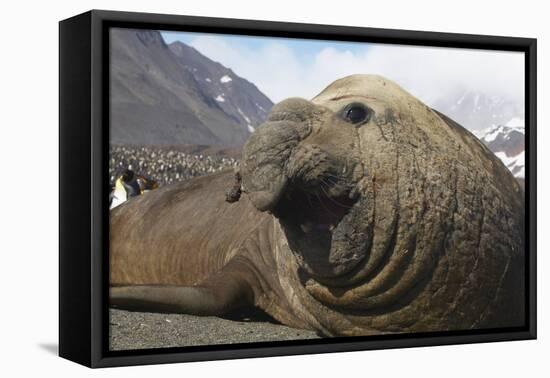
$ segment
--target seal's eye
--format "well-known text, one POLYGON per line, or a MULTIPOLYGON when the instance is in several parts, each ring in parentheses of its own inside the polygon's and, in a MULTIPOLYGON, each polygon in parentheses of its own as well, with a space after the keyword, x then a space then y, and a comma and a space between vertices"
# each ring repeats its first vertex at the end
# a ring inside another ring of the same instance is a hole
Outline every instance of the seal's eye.
POLYGON ((353 123, 351 124, 358 125, 367 122, 370 118, 372 112, 371 109, 360 103, 353 103, 348 105, 343 109, 342 114, 342 118, 348 122, 353 123))

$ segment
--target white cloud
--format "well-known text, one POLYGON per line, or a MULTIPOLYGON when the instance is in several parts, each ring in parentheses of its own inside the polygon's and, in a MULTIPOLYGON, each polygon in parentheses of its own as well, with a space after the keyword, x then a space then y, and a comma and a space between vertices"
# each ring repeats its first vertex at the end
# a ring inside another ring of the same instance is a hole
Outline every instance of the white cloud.
POLYGON ((524 73, 522 53, 444 48, 401 46, 395 45, 370 44, 368 48, 348 50, 329 47, 319 50, 313 59, 305 59, 298 53, 276 39, 269 40, 258 48, 241 45, 231 45, 228 41, 216 36, 199 36, 190 43, 206 56, 217 61, 234 70, 236 74, 245 78, 257 85, 263 92, 275 102, 294 96, 312 98, 333 81, 347 75, 359 73, 380 74, 398 83, 410 92, 429 104, 457 89, 479 91, 489 95, 504 95, 522 104, 524 100, 524 73))
POLYGON ((524 97, 524 57, 522 53, 501 52, 497 51, 442 48, 434 48, 402 46, 376 45, 365 58, 365 67, 369 72, 381 74, 388 77, 397 82, 410 92, 419 97, 429 104, 457 89, 471 90, 491 95, 507 96, 514 100, 522 102, 524 97))

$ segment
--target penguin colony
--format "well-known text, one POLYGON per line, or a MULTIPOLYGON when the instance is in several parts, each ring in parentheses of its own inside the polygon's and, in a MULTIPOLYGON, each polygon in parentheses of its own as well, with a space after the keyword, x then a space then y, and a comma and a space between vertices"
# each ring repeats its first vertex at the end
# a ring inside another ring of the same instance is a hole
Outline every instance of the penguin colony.
POLYGON ((110 208, 114 208, 128 199, 158 187, 215 172, 236 167, 238 160, 232 157, 201 154, 192 154, 167 148, 154 147, 110 146, 109 173, 111 190, 110 199, 110 208))

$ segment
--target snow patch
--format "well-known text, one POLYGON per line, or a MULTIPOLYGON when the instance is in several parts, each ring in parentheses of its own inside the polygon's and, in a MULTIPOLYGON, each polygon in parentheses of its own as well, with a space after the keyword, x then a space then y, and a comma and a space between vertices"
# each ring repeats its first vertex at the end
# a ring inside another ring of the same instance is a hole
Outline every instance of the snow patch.
POLYGON ((479 108, 478 104, 480 99, 480 95, 478 94, 476 94, 474 98, 474 109, 479 108))
POLYGON ((222 95, 218 95, 215 99, 216 101, 224 103, 222 102, 225 102, 225 99, 223 95, 222 93, 222 95))
POLYGON ((257 103, 254 104, 261 110, 261 111, 265 113, 266 112, 264 108, 260 105, 257 103))
POLYGON ((232 78, 229 76, 227 75, 225 75, 221 77, 220 80, 221 83, 227 83, 232 81, 232 78))
POLYGON ((469 130, 479 139, 483 139, 483 137, 493 128, 491 127, 489 128, 488 128, 480 130, 469 130))
POLYGON ((209 82, 210 83, 211 83, 211 79, 207 77, 206 79, 205 77, 205 81, 209 82))
POLYGON ((504 164, 514 175, 516 177, 525 178, 525 151, 523 151, 517 155, 512 157, 507 156, 505 152, 496 152, 495 154, 504 164))
POLYGON ((240 108, 237 108, 237 109, 239 113, 247 123, 248 124, 252 123, 251 122, 249 118, 244 114, 240 108))
POLYGON ((507 166, 520 164, 518 165, 524 165, 525 155, 525 151, 522 151, 522 152, 516 155, 511 157, 507 156, 505 152, 496 152, 495 155, 507 166))
POLYGON ((503 130, 502 126, 499 126, 489 131, 490 132, 483 137, 483 138, 486 142, 490 142, 494 141, 503 130))
POLYGON ((242 111, 238 106, 237 109, 238 113, 242 116, 245 121, 246 121, 248 130, 251 134, 252 133, 256 130, 255 129, 251 124, 251 121, 242 111))
POLYGON ((480 139, 486 142, 491 142, 498 138, 500 134, 504 139, 510 139, 510 133, 514 131, 519 132, 525 134, 524 120, 520 118, 515 117, 509 121, 506 125, 492 125, 491 127, 481 130, 470 130, 474 135, 480 139))
POLYGON ((458 100, 456 104, 459 105, 461 105, 465 98, 467 93, 464 93, 460 99, 458 100))
POLYGON ((514 176, 518 178, 522 178, 525 179, 525 167, 523 166, 518 170, 513 172, 514 176))

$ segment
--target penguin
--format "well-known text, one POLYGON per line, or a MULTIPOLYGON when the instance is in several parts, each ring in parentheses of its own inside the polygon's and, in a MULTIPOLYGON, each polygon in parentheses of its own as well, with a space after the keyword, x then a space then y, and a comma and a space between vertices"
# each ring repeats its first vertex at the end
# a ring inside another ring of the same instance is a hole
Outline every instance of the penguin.
POLYGON ((141 175, 137 175, 137 179, 136 180, 139 186, 140 190, 140 194, 143 194, 147 192, 158 188, 159 184, 154 180, 147 177, 141 175))
POLYGON ((136 175, 129 169, 125 169, 118 177, 115 182, 114 188, 112 190, 110 196, 110 210, 120 205, 132 197, 140 195, 142 191, 136 179, 136 175))

